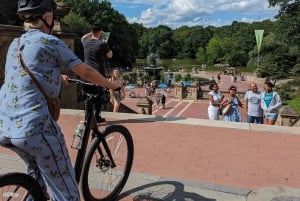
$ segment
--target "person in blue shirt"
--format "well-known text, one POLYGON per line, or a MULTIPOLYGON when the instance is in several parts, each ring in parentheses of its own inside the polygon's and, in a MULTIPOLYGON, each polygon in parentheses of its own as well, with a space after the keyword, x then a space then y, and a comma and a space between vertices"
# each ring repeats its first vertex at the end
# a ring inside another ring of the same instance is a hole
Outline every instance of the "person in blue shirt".
POLYGON ((274 85, 275 86, 272 82, 267 80, 264 84, 264 90, 266 90, 262 93, 261 102, 261 108, 263 109, 264 113, 264 118, 265 124, 273 125, 275 124, 278 117, 279 109, 282 104, 281 98, 277 92, 273 90, 274 85))
POLYGON ((11 42, 7 54, 5 68, 5 79, 0 91, 0 145, 9 147, 21 157, 27 166, 27 173, 38 180, 45 192, 49 192, 52 201, 80 201, 80 195, 75 177, 75 173, 68 153, 64 136, 59 125, 53 118, 49 112, 47 102, 44 96, 33 82, 29 74, 25 71, 18 58, 18 54, 20 50, 24 62, 50 98, 51 97, 58 97, 61 89, 62 78, 66 80, 67 76, 61 76, 61 66, 73 72, 82 78, 100 86, 107 87, 113 89, 119 88, 120 84, 110 82, 101 75, 98 71, 84 63, 69 49, 63 41, 54 36, 50 35, 54 24, 54 19, 53 12, 56 8, 56 3, 52 0, 18 0, 18 14, 24 21, 24 25, 26 32, 11 42))
POLYGON ((224 121, 238 122, 242 122, 242 118, 239 109, 239 107, 243 108, 243 105, 236 94, 237 90, 236 86, 232 85, 229 87, 229 91, 227 97, 224 97, 222 104, 223 105, 225 106, 229 104, 231 105, 230 111, 228 113, 224 114, 224 121))

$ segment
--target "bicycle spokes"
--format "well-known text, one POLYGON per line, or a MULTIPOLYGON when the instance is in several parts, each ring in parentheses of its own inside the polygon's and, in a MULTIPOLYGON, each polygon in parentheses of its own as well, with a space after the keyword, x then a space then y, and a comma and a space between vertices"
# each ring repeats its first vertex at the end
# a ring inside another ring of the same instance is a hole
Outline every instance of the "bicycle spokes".
POLYGON ((0 201, 25 201, 29 197, 29 193, 27 189, 20 187, 22 186, 10 185, 9 186, 1 187, 0 190, 1 198, 0 196, 0 201))

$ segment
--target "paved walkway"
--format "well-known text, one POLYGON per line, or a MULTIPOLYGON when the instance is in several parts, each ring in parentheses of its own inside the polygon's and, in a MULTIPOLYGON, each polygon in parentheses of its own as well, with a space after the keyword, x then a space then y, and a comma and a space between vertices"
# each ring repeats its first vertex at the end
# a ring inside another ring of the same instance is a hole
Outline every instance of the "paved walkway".
MULTIPOLYGON (((102 114, 108 121, 101 126, 112 124, 123 124, 132 132, 135 146, 135 155, 132 173, 121 197, 121 201, 168 200, 223 201, 300 201, 300 135, 299 128, 261 125, 242 123, 233 123, 178 117, 165 117, 106 112, 102 114)), ((83 118, 83 112, 78 110, 63 110, 59 122, 65 135, 69 148, 72 140, 73 131, 79 120, 83 118)), ((0 148, 0 172, 15 171, 24 171, 24 167, 16 157, 9 151, 0 148)), ((70 155, 74 161, 75 151, 70 148, 70 155)))
MULTIPOLYGON (((208 99, 194 101, 190 100, 180 100, 174 99, 174 89, 171 87, 169 96, 166 100, 166 109, 159 109, 158 108, 155 102, 155 95, 152 99, 153 103, 152 114, 165 117, 178 117, 189 118, 208 119, 208 115, 207 111, 208 105, 208 99)), ((231 80, 231 75, 221 75, 221 81, 219 85, 221 91, 228 91, 229 86, 234 85, 236 86, 238 91, 246 92, 249 88, 249 84, 253 81, 257 83, 259 90, 263 91, 263 85, 264 79, 255 78, 250 74, 246 76, 246 81, 238 81, 234 83, 231 80)), ((129 92, 127 92, 127 97, 121 102, 135 111, 138 111, 136 104, 139 98, 131 98, 128 96, 129 92)), ((217 75, 216 73, 206 72, 201 71, 199 74, 195 74, 192 76, 197 76, 211 78, 213 74, 215 78, 217 75)), ((137 97, 145 97, 145 88, 134 88, 137 97)), ((240 108, 241 114, 242 114, 242 118, 245 123, 246 120, 246 115, 244 109, 240 108)), ((202 87, 205 90, 209 90, 207 85, 202 87)), ((162 106, 160 103, 159 108, 162 106)), ((162 89, 157 89, 158 91, 162 89)), ((241 100, 242 102, 245 100, 241 100)))
MULTIPOLYGON (((168 97, 167 102, 167 108, 163 110, 154 110, 152 115, 142 115, 118 113, 103 112, 103 116, 107 119, 107 123, 101 124, 102 128, 111 124, 121 124, 127 127, 133 135, 135 150, 134 162, 131 175, 121 195, 120 200, 125 201, 155 201, 164 200, 171 201, 175 200, 210 201, 300 201, 300 129, 296 128, 239 123, 232 123, 221 121, 207 121, 207 100, 197 101, 179 101, 168 97)), ((71 144, 74 128, 83 117, 83 112, 79 110, 62 110, 62 115, 59 122, 66 137, 68 148, 71 144)), ((24 171, 24 167, 19 158, 6 149, 0 148, 0 173, 19 171, 24 171)), ((221 90, 226 90, 231 83, 229 76, 223 76, 220 85, 221 90)), ((248 81, 235 83, 239 90, 247 90, 252 77, 247 76, 248 81)), ((123 102, 127 106, 135 108, 137 99, 127 97, 123 102)), ((70 148, 69 152, 74 162, 76 152, 70 148)), ((140 95, 144 97, 144 89, 135 89, 140 95)), ((262 90, 262 80, 255 80, 258 84, 262 90)))

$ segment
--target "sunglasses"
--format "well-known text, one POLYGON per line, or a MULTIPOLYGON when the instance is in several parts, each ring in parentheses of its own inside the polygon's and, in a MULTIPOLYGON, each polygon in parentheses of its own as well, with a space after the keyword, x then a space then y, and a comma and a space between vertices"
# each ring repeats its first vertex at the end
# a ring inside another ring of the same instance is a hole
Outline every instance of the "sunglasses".
POLYGON ((230 88, 230 90, 235 90, 236 92, 236 88, 230 88))

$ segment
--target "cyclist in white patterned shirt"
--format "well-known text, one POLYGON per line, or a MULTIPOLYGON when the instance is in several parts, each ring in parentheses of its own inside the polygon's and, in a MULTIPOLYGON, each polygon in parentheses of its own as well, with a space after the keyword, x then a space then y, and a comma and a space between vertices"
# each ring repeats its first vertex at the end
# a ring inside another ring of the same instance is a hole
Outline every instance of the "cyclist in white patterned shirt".
POLYGON ((101 86, 115 89, 120 87, 120 84, 110 82, 107 80, 93 68, 83 63, 66 45, 63 41, 54 36, 50 35, 54 24, 54 19, 53 12, 56 8, 56 3, 52 0, 18 0, 18 15, 25 21, 24 25, 26 29, 25 33, 21 35, 19 39, 14 39, 10 45, 8 50, 5 67, 5 79, 0 91, 0 145, 11 148, 14 151, 23 159, 27 167, 27 173, 36 179, 44 190, 46 195, 48 189, 52 201, 80 201, 80 196, 74 171, 63 134, 59 125, 53 118, 49 112, 47 102, 44 96, 32 81, 32 79, 20 63, 18 59, 19 50, 25 63, 36 79, 44 89, 48 96, 53 97, 58 97, 60 93, 62 78, 66 79, 68 76, 61 76, 61 68, 62 66, 78 75, 84 79, 101 86))

